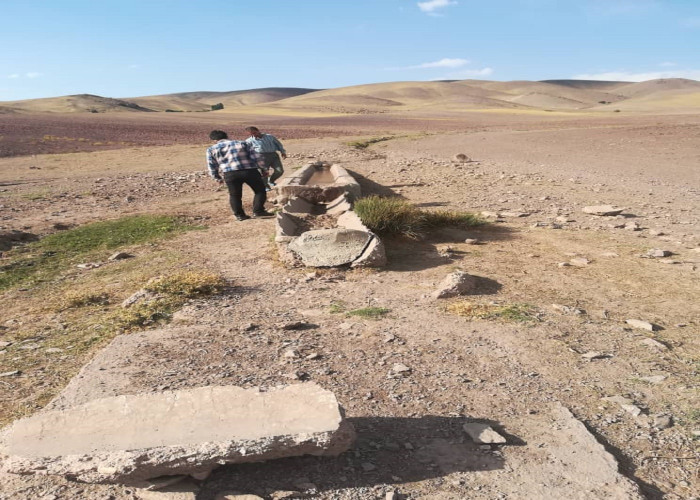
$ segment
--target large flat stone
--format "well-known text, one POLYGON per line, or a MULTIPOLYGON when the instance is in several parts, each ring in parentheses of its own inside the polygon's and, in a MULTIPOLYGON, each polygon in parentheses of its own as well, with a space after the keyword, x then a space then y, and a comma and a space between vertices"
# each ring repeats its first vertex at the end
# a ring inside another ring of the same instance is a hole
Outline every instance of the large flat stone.
POLYGON ((363 253, 373 236, 369 232, 347 229, 324 229, 307 231, 290 243, 288 248, 300 257, 304 265, 314 267, 328 267, 339 266, 351 263, 363 253))
POLYGON ((307 383, 265 390, 240 388, 232 386, 213 386, 151 394, 127 395, 99 399, 62 410, 46 411, 18 421, 3 431, 0 441, 0 455, 3 459, 1 471, 22 474, 55 474, 86 482, 136 484, 153 477, 208 472, 220 464, 252 462, 301 455, 338 455, 350 447, 354 439, 354 430, 343 418, 335 396, 315 384, 307 383))

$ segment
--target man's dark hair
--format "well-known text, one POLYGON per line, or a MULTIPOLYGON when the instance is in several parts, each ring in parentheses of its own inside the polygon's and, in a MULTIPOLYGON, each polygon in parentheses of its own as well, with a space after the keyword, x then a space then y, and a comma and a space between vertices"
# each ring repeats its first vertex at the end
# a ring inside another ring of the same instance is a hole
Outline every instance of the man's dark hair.
POLYGON ((251 132, 258 131, 259 133, 259 129, 257 127, 253 126, 246 127, 245 131, 251 132))
POLYGON ((210 132, 209 136, 211 140, 218 141, 224 139, 228 139, 228 137, 227 133, 221 130, 214 130, 210 132))

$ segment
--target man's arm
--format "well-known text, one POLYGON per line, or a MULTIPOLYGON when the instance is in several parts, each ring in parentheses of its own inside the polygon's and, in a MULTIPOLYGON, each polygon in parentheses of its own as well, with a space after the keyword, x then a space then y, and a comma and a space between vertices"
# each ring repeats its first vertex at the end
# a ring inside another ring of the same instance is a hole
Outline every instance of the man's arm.
POLYGON ((207 165, 209 174, 215 181, 222 182, 223 180, 220 175, 218 163, 211 152, 211 148, 208 148, 206 153, 207 165))
POLYGON ((286 152, 283 146, 279 140, 276 137, 272 136, 275 146, 280 152, 283 158, 286 158, 286 152))

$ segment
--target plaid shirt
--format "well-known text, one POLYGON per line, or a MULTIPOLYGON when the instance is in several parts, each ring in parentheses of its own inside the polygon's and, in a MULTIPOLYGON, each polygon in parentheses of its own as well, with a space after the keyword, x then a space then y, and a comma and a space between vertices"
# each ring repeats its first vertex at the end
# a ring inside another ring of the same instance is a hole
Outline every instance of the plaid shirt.
POLYGON ((259 139, 254 136, 250 136, 246 141, 248 144, 252 145, 256 152, 261 153, 272 153, 279 151, 286 155, 286 151, 278 139, 274 136, 269 134, 263 133, 259 139))
POLYGON ((264 164, 262 157, 251 147, 246 142, 234 140, 225 139, 219 141, 214 145, 208 148, 206 154, 209 174, 214 179, 221 180, 221 173, 230 171, 263 168, 264 164))

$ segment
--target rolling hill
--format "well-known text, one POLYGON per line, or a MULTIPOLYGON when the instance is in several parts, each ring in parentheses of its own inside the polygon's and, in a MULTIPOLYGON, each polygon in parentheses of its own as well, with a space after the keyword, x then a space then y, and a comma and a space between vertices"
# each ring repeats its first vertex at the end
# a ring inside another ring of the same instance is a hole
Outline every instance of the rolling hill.
POLYGON ((0 102, 0 113, 23 113, 46 112, 64 113, 87 112, 194 112, 211 111, 212 105, 223 103, 222 113, 309 115, 370 114, 375 113, 430 113, 499 110, 513 111, 556 111, 569 112, 582 111, 599 112, 610 111, 683 113, 700 111, 700 82, 686 79, 659 79, 639 83, 580 80, 512 81, 508 82, 475 80, 443 81, 412 81, 368 84, 321 90, 301 88, 265 88, 223 92, 190 92, 116 99, 87 94, 20 101, 0 102))

